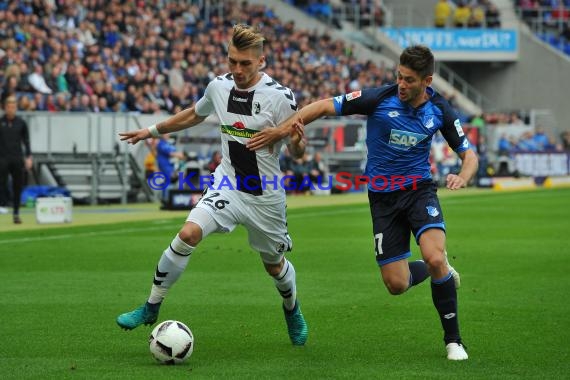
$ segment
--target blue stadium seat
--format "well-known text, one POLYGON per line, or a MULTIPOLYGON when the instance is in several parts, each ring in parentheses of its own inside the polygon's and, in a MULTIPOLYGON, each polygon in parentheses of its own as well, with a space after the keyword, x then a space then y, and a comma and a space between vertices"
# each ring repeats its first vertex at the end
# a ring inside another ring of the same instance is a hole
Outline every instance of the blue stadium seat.
POLYGON ((542 41, 548 43, 548 41, 549 35, 546 33, 536 33, 536 36, 542 41))
POLYGON ((552 46, 557 49, 560 49, 561 47, 560 41, 558 37, 554 35, 550 35, 548 39, 548 43, 552 46))

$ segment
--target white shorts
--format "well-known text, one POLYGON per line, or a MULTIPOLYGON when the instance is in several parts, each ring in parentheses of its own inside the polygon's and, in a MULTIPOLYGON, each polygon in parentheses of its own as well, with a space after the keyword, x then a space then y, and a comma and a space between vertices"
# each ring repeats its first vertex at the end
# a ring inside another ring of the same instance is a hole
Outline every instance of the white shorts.
POLYGON ((286 208, 285 201, 271 204, 255 204, 255 197, 235 190, 212 190, 208 189, 190 213, 186 220, 198 224, 203 232, 203 238, 212 232, 219 232, 223 233, 233 231, 238 224, 244 225, 248 232, 248 238, 251 248, 259 252, 264 262, 270 264, 276 264, 280 262, 285 252, 292 251, 292 241, 287 231, 286 208))

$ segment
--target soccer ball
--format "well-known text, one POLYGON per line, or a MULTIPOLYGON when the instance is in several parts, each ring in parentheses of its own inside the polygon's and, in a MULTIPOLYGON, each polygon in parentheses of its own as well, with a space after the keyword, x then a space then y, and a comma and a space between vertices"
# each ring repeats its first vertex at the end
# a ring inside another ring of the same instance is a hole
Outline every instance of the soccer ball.
POLYGON ((154 358, 160 362, 166 364, 178 364, 183 362, 189 358, 193 351, 194 345, 194 338, 190 329, 182 322, 171 320, 167 320, 157 325, 153 330, 149 338, 149 345, 150 351, 154 358))

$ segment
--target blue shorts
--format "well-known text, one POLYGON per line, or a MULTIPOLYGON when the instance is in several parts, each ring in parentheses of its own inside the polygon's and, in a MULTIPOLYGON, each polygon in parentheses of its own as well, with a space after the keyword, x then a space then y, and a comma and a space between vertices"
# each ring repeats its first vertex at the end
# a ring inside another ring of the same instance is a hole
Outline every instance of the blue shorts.
POLYGON ((410 237, 412 232, 418 244, 422 233, 431 228, 436 228, 446 231, 442 212, 437 195, 437 185, 431 181, 418 183, 416 190, 403 190, 392 192, 375 192, 369 190, 368 194, 373 226, 376 260, 380 266, 399 260, 405 259, 411 256, 410 245, 410 237))

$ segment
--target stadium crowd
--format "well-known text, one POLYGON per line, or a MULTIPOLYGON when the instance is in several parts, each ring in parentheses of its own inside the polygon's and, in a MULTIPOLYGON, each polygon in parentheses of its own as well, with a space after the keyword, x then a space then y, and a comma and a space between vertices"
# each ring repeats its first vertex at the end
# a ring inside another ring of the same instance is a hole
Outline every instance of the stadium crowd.
MULTIPOLYGON (((293 90, 300 107, 314 100, 352 91, 365 87, 373 87, 395 82, 395 67, 387 67, 372 61, 362 61, 355 57, 349 44, 313 30, 298 27, 294 22, 283 22, 266 6, 234 1, 211 2, 209 8, 199 6, 199 1, 176 2, 168 0, 150 1, 89 0, 84 1, 38 0, 0 1, 0 96, 2 101, 11 95, 17 95, 19 111, 122 112, 148 114, 165 112, 172 114, 195 103, 202 95, 207 83, 217 75, 228 72, 226 42, 232 25, 241 22, 257 25, 268 38, 271 48, 264 71, 293 90)), ((484 125, 518 123, 514 114, 492 113, 464 119, 470 125, 480 128, 484 125)), ((468 7, 485 9, 485 20, 478 20, 488 27, 497 26, 489 22, 488 11, 495 9, 490 1, 481 0, 469 3, 468 7)), ((331 5, 328 1, 309 1, 304 5, 314 10, 331 5)), ((440 1, 455 10, 468 3, 459 0, 456 5, 448 0, 440 1)), ((301 173, 307 171, 304 163, 296 166, 301 173)), ((370 6, 372 1, 362 1, 362 7, 370 6)), ((445 25, 451 25, 451 19, 446 19, 445 25)), ((470 20, 462 24, 471 27, 470 20)), ((286 165, 284 172, 291 171, 286 165)))
POLYGON ((33 0, 29 1, 0 1, 0 80, 3 84, 1 98, 16 94, 21 111, 133 112, 146 114, 162 112, 174 113, 192 104, 200 98, 209 80, 221 73, 227 72, 225 40, 230 26, 237 22, 245 22, 260 26, 270 42, 272 54, 268 56, 266 72, 294 90, 300 106, 314 99, 345 92, 359 86, 376 86, 394 81, 394 68, 381 66, 371 61, 363 62, 353 56, 351 46, 325 35, 282 22, 265 6, 233 1, 220 2, 207 13, 205 8, 172 1, 151 2, 139 1, 71 1, 33 0))

